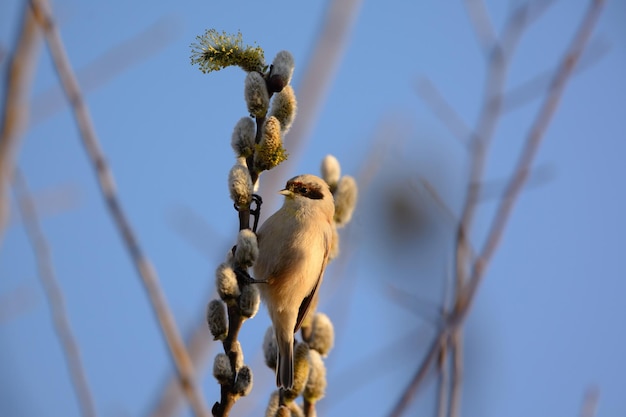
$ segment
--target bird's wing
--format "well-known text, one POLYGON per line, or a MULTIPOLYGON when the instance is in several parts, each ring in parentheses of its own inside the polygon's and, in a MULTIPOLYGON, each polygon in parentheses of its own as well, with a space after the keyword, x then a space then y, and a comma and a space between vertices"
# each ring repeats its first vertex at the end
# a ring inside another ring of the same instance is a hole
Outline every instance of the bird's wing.
POLYGON ((300 306, 294 332, 295 333, 301 328, 302 323, 311 307, 317 305, 318 289, 322 281, 324 272, 327 264, 328 263, 330 247, 332 239, 332 231, 324 241, 324 255, 323 260, 318 278, 313 288, 307 297, 305 297, 300 306))

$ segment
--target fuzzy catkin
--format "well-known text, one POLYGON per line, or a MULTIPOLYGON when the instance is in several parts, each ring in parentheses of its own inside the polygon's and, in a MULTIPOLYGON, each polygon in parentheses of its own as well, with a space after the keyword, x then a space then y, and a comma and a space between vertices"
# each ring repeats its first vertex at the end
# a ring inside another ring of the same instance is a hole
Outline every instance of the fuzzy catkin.
POLYGON ((269 94, 266 85, 265 80, 261 74, 255 71, 251 71, 246 77, 244 87, 244 95, 249 113, 256 118, 265 117, 266 114, 269 107, 269 94))
POLYGON ((300 395, 304 389, 308 379, 310 367, 309 362, 309 346, 305 343, 299 343, 295 345, 294 354, 294 374, 293 387, 290 389, 284 390, 283 395, 286 401, 292 401, 300 395))
POLYGON ((242 229, 238 235, 234 259, 237 265, 239 265, 245 268, 251 267, 257 259, 259 250, 256 234, 249 229, 242 229))
POLYGON ((332 192, 334 193, 337 187, 338 182, 340 178, 341 170, 340 164, 335 156, 328 154, 322 161, 320 169, 321 175, 324 180, 329 186, 332 192))
POLYGON ((280 122, 282 135, 285 135, 289 130, 295 118, 297 110, 297 102, 293 88, 289 85, 286 85, 282 91, 274 96, 271 107, 270 115, 276 117, 279 122, 280 122))
POLYGON ((283 147, 281 135, 281 128, 280 123, 276 117, 272 116, 266 119, 263 130, 263 134, 260 142, 257 146, 254 161, 254 165, 259 171, 272 169, 286 159, 287 155, 283 147))
POLYGON ((232 379, 232 375, 233 376, 231 367, 230 362, 227 355, 223 353, 219 353, 214 359, 213 374, 217 381, 222 385, 229 383, 232 379))
POLYGON ((346 175, 341 178, 337 184, 337 188, 334 194, 335 208, 334 221, 338 227, 344 226, 346 224, 350 221, 357 202, 358 194, 358 188, 355 180, 353 177, 346 175))
POLYGON ((326 367, 320 354, 315 350, 311 349, 309 353, 310 369, 309 375, 303 396, 308 402, 315 403, 324 397, 327 384, 326 373, 326 367))
POLYGON ((243 366, 238 373, 233 387, 233 391, 239 395, 244 396, 248 395, 252 389, 253 385, 253 375, 251 369, 247 366, 243 366))
POLYGON ((228 304, 232 304, 240 295, 240 289, 237 280, 236 273, 228 263, 221 263, 216 270, 216 289, 221 299, 228 304))
POLYGON ((239 298, 239 305, 240 311, 242 316, 248 318, 253 318, 258 311, 260 303, 260 294, 258 289, 256 285, 252 284, 242 285, 241 294, 239 298))
POLYGON ((277 344, 272 326, 269 326, 265 333, 263 341, 263 350, 265 362, 268 367, 273 371, 277 370, 276 369, 277 363, 277 359, 278 351, 277 344))
POLYGON ((271 70, 269 76, 269 83, 270 89, 274 92, 280 92, 290 83, 294 69, 295 64, 293 56, 290 52, 284 50, 279 52, 272 63, 271 70))
POLYGON ((215 340, 221 340, 225 339, 228 331, 228 322, 224 305, 222 301, 214 299, 210 301, 207 307, 207 321, 209 329, 215 340))
POLYGON ((231 169, 229 173, 228 182, 230 196, 234 203, 239 207, 245 207, 249 206, 252 200, 253 188, 252 180, 247 167, 237 162, 231 169))
POLYGON ((247 158, 253 154, 255 145, 256 125, 253 119, 249 117, 243 117, 236 123, 231 139, 231 146, 237 157, 247 158))
POLYGON ((305 340, 308 344, 310 348, 317 351, 324 357, 328 354, 334 345, 334 328, 330 319, 323 313, 318 312, 314 316, 312 321, 310 334, 305 340))

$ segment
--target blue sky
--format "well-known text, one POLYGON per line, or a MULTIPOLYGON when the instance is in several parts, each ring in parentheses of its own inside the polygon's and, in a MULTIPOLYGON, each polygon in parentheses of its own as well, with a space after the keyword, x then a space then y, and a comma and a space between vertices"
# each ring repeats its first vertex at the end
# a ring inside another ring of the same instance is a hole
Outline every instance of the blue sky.
MULTIPOLYGON (((430 1, 362 2, 344 53, 304 149, 288 169, 274 173, 285 180, 299 172, 317 173, 320 160, 330 152, 339 158, 344 172, 359 178, 365 172, 376 174, 362 194, 352 225, 343 231, 342 256, 328 269, 321 306, 337 325, 337 346, 328 359, 329 396, 321 405, 324 415, 386 415, 429 344, 434 330, 426 318, 400 305, 388 292, 390 285, 416 297, 415 307, 432 311, 441 302, 452 241, 450 221, 428 195, 408 186, 423 177, 433 184, 453 211, 459 211, 466 179, 467 153, 416 94, 416 80, 428 76, 470 127, 475 122, 482 98, 485 65, 462 3, 430 1), (396 202, 408 213, 399 224, 396 202)), ((626 203, 623 192, 626 127, 626 7, 623 1, 608 1, 594 37, 609 49, 601 59, 572 78, 536 161, 538 182, 521 195, 466 326, 466 380, 462 410, 469 416, 577 415, 585 390, 592 385, 600 390, 599 416, 626 415, 623 392, 626 304, 626 268, 623 263, 626 203)), ((233 160, 229 142, 233 126, 247 112, 242 94, 244 73, 235 67, 206 76, 189 64, 190 44, 208 28, 237 32, 264 48, 267 61, 284 48, 294 54, 296 94, 326 10, 324 2, 146 2, 83 2, 68 0, 53 3, 70 60, 76 69, 92 68, 81 79, 95 126, 116 179, 119 196, 144 249, 157 268, 161 283, 182 333, 187 334, 201 321, 212 289, 214 270, 234 241, 238 223, 226 189, 226 177, 233 160), (112 58, 105 54, 159 22, 157 30, 112 58)), ((19 147, 18 163, 41 204, 43 229, 51 247, 54 265, 100 416, 147 415, 172 368, 141 284, 104 207, 70 112, 54 100, 57 81, 46 50, 41 52, 34 80, 32 120, 19 147)), ((15 216, 0 245, 0 296, 25 288, 29 301, 22 311, 0 325, 0 414, 10 416, 79 416, 29 245, 15 216)), ((507 86, 513 87, 555 66, 585 9, 587 1, 558 1, 525 35, 513 60, 507 86)), ((496 191, 512 169, 514 158, 540 103, 536 98, 505 115, 499 126, 486 176, 496 191)), ((243 409, 263 410, 274 376, 259 360, 262 337, 269 321, 264 311, 245 324, 241 337, 247 362, 252 364, 258 394, 237 403, 243 409)), ((23 2, 11 0, 0 3, 0 44, 6 51, 14 41, 23 2)), ((474 229, 473 239, 480 243, 497 199, 486 197, 474 229)), ((487 5, 497 30, 502 27, 514 1, 488 1, 487 5)), ((419 394, 413 414, 428 415, 434 404, 433 384, 419 394)), ((207 371, 202 372, 202 389, 209 405, 218 398, 218 386, 207 371)), ((277 198, 265 207, 264 217, 276 208, 277 198)))

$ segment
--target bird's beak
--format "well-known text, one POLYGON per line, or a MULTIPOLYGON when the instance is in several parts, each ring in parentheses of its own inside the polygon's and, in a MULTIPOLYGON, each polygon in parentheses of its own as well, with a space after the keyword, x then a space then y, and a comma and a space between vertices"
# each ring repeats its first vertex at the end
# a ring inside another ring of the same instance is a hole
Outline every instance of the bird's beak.
POLYGON ((293 194, 292 193, 291 191, 287 189, 282 189, 284 190, 280 190, 279 193, 285 196, 289 196, 293 194))

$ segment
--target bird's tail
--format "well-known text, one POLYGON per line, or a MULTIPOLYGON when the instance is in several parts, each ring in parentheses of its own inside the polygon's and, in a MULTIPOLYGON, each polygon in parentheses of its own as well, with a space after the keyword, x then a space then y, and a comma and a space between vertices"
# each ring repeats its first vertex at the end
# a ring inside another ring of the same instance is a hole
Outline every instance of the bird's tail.
POLYGON ((276 377, 277 386, 286 389, 292 389, 293 387, 294 372, 293 345, 293 339, 289 337, 289 340, 278 341, 278 355, 276 377))

